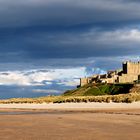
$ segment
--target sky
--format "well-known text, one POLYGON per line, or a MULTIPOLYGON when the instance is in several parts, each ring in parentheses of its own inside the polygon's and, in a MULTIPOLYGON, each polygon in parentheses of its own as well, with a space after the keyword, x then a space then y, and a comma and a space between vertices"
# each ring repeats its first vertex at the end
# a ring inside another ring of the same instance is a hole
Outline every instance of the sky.
POLYGON ((97 74, 104 73, 108 70, 120 69, 122 61, 130 60, 135 61, 140 60, 140 0, 26 0, 22 1, 18 0, 0 0, 0 98, 25 97, 31 97, 44 96, 48 94, 58 94, 62 93, 66 90, 74 88, 79 84, 79 78, 87 76, 97 73, 97 74))

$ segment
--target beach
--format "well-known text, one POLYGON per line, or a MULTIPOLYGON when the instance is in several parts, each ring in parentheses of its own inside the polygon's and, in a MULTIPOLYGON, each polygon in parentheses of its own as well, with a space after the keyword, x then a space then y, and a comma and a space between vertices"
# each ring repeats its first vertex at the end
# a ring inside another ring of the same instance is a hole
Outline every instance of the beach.
POLYGON ((140 126, 140 103, 138 102, 136 103, 129 104, 101 103, 79 103, 73 104, 75 103, 59 104, 12 104, 0 105, 0 139, 9 140, 16 140, 14 139, 23 140, 119 140, 136 140, 140 139, 140 132, 139 134, 140 126))
POLYGON ((58 109, 63 110, 80 110, 78 109, 87 110, 94 110, 95 108, 95 110, 99 109, 97 110, 104 109, 140 109, 140 102, 126 103, 112 103, 114 102, 108 103, 103 103, 93 102, 89 102, 87 103, 50 103, 34 104, 27 104, 29 103, 18 104, 12 103, 14 104, 0 104, 0 108, 12 108, 19 109, 17 108, 22 109, 52 109, 50 110, 54 109, 55 111, 55 109, 60 110, 58 109))

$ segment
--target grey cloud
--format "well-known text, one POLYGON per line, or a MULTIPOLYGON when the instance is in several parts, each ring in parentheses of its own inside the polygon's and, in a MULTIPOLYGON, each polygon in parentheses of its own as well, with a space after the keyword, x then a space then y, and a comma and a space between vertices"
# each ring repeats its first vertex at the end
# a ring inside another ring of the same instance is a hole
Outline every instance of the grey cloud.
POLYGON ((140 44, 140 33, 139 29, 128 28, 112 30, 105 31, 99 30, 93 28, 89 30, 81 32, 60 32, 62 31, 57 32, 53 32, 47 33, 47 31, 45 32, 33 32, 26 34, 20 35, 16 35, 12 39, 8 39, 8 46, 7 44, 7 40, 6 43, 2 43, 0 47, 1 51, 0 56, 0 62, 13 62, 11 63, 19 62, 30 63, 31 61, 33 66, 42 64, 43 65, 54 65, 58 64, 60 65, 65 63, 66 65, 69 64, 69 60, 72 61, 76 58, 78 62, 78 60, 86 59, 92 57, 92 58, 101 57, 113 57, 133 55, 138 55, 140 50, 139 46, 140 44))
POLYGON ((139 40, 140 38, 140 31, 138 30, 129 29, 127 30, 122 30, 99 32, 93 31, 76 34, 74 33, 67 33, 57 34, 50 38, 45 37, 45 34, 39 38, 36 38, 34 44, 36 44, 40 41, 42 43, 37 46, 34 46, 34 45, 27 49, 30 57, 39 59, 42 58, 81 58, 96 57, 107 56, 105 57, 112 56, 116 56, 131 55, 133 54, 138 55, 140 42, 139 40))
POLYGON ((110 0, 103 1, 105 0, 91 1, 93 0, 81 0, 83 1, 75 0, 77 1, 71 0, 59 0, 47 1, 43 0, 39 1, 37 0, 33 1, 31 0, 27 0, 23 2, 17 0, 11 1, 8 0, 4 1, 2 0, 0 3, 0 27, 15 27, 39 25, 58 26, 70 26, 82 24, 96 24, 101 23, 103 24, 112 22, 112 24, 116 22, 130 22, 138 20, 140 20, 140 14, 139 16, 140 9, 139 11, 140 7, 137 3, 118 1, 110 0))
POLYGON ((13 0, 14 1, 6 0, 1 0, 0 3, 0 65, 2 66, 6 65, 5 67, 1 67, 1 69, 7 69, 9 68, 14 69, 17 67, 21 69, 24 67, 32 68, 33 67, 59 67, 64 66, 69 67, 79 65, 77 66, 86 65, 90 62, 88 58, 93 58, 93 59, 105 57, 108 58, 134 55, 138 55, 140 50, 139 47, 140 44, 139 39, 139 25, 138 25, 140 17, 139 13, 140 5, 136 2, 120 0, 117 1, 113 0, 94 0, 81 1, 67 0, 27 0, 23 1, 13 0), (111 26, 115 24, 123 24, 126 28, 118 26, 113 28, 111 26), (130 33, 133 28, 138 32, 135 33, 130 33), (131 28, 129 24, 133 24, 131 28), (106 31, 106 26, 109 28, 106 31))

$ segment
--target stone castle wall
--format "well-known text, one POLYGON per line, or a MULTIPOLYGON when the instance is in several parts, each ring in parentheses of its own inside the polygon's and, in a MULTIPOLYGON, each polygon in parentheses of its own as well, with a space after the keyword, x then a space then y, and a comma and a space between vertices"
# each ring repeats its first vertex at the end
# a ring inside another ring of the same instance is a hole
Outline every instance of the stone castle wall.
POLYGON ((132 83, 137 80, 138 80, 138 75, 130 74, 123 74, 123 75, 118 77, 118 83, 132 83))
POLYGON ((126 64, 123 65, 123 70, 125 74, 140 75, 140 62, 126 62, 126 64), (126 66, 124 67, 124 65, 126 66), (125 67, 126 67, 126 68, 125 67))
POLYGON ((106 81, 104 82, 108 83, 116 83, 118 78, 117 74, 116 76, 115 74, 114 76, 110 78, 105 78, 100 80, 106 81))
POLYGON ((80 86, 87 85, 85 84, 92 83, 96 82, 94 83, 98 82, 91 79, 96 79, 96 76, 98 80, 103 82, 104 83, 133 83, 135 81, 140 80, 140 62, 134 62, 128 61, 124 63, 123 63, 122 67, 122 71, 116 72, 118 71, 113 71, 116 73, 108 73, 104 75, 95 75, 91 78, 92 77, 86 78, 81 78, 80 81, 80 86))
POLYGON ((80 86, 83 86, 89 83, 89 82, 88 78, 81 78, 80 81, 80 86))

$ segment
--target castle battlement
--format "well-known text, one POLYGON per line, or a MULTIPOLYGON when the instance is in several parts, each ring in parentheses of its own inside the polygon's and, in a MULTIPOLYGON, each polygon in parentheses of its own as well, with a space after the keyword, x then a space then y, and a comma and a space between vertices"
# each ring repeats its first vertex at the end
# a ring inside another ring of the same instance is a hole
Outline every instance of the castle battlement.
POLYGON ((126 61, 122 63, 125 64, 140 64, 140 61, 135 62, 131 61, 126 61))

